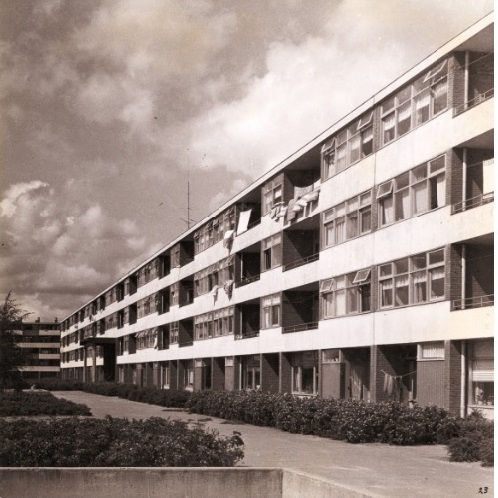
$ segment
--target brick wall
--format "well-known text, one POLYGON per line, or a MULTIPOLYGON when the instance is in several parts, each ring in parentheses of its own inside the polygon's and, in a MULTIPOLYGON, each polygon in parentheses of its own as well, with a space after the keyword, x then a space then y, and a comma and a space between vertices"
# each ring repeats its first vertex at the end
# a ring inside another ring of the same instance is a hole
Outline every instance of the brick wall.
POLYGON ((460 413, 461 391, 461 341, 445 341, 445 355, 444 366, 445 370, 444 375, 444 408, 456 415, 460 413))
POLYGON ((286 393, 291 393, 292 385, 292 376, 291 357, 291 353, 279 353, 280 358, 279 373, 279 391, 281 394, 286 393))
POLYGON ((211 359, 212 369, 212 389, 224 389, 225 383, 225 357, 211 359))
POLYGON ((278 353, 274 354, 261 354, 261 387, 262 391, 274 393, 279 393, 279 357, 278 353))

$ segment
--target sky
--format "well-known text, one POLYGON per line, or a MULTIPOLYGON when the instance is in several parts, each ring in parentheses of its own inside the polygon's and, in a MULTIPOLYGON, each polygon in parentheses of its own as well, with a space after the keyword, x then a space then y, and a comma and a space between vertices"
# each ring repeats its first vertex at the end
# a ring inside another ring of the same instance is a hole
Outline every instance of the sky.
POLYGON ((10 291, 21 307, 44 320, 62 320, 187 228, 187 179, 190 178, 191 218, 198 221, 450 39, 493 10, 493 0, 32 0, 0 0, 0 98, 2 114, 0 131, 0 299, 10 291))

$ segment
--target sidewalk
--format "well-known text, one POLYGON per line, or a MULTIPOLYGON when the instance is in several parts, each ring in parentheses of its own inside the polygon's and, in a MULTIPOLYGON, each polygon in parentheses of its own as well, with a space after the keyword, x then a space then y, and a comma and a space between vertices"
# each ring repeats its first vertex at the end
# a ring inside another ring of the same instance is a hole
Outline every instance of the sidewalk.
POLYGON ((162 407, 88 393, 68 391, 53 394, 88 406, 95 417, 101 418, 108 414, 114 417, 141 418, 158 417, 176 419, 199 423, 206 427, 218 430, 221 435, 231 435, 233 431, 239 431, 244 442, 245 459, 238 465, 253 467, 282 467, 304 471, 365 492, 388 497, 471 497, 479 494, 479 488, 487 487, 487 496, 494 496, 493 469, 481 467, 479 463, 449 463, 445 446, 424 446, 402 447, 379 444, 361 444, 357 445, 311 436, 287 433, 276 429, 229 423, 221 419, 166 409, 162 407))

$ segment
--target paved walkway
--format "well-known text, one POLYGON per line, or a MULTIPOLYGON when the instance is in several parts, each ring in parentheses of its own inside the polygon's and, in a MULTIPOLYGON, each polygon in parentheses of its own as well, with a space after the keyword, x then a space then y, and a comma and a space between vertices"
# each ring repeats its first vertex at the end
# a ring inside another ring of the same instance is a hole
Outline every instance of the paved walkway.
POLYGON ((436 498, 471 497, 479 495, 479 488, 488 487, 487 496, 493 496, 493 469, 481 467, 479 463, 449 463, 445 446, 427 446, 401 447, 378 444, 353 444, 316 437, 288 433, 275 429, 258 427, 245 424, 234 424, 215 418, 178 411, 166 410, 162 407, 81 392, 53 392, 54 395, 87 405, 95 417, 101 418, 107 415, 137 419, 155 417, 178 419, 200 423, 207 427, 218 430, 221 435, 231 435, 233 431, 239 431, 244 442, 245 459, 238 465, 254 467, 283 467, 307 472, 374 495, 390 497, 432 497, 436 498))

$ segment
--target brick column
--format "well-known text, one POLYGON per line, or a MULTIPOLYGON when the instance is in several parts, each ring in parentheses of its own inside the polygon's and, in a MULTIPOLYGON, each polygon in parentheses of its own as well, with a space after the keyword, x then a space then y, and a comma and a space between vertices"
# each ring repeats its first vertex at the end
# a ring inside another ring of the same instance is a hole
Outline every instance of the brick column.
POLYGON ((212 389, 224 390, 225 384, 225 367, 224 365, 225 361, 225 357, 219 357, 217 358, 212 358, 211 361, 212 368, 211 369, 211 373, 212 377, 211 382, 212 389))
POLYGON ((381 346, 372 345, 370 351, 370 382, 371 402, 377 402, 388 401, 389 397, 387 393, 384 392, 384 372, 390 375, 397 375, 397 373, 389 361, 384 350, 381 346))
POLYGON ((178 363, 177 365, 178 360, 174 360, 169 362, 170 374, 170 389, 174 389, 177 390, 178 388, 178 363))
POLYGON ((461 351, 462 341, 445 341, 444 377, 444 408, 448 410, 455 415, 459 415, 460 411, 461 393, 462 386, 461 377, 461 351))
POLYGON ((265 392, 278 393, 279 391, 279 357, 278 353, 274 354, 261 354, 261 390, 265 392))
POLYGON ((279 391, 281 394, 286 393, 291 393, 292 387, 292 374, 291 357, 291 353, 280 353, 279 357, 280 361, 279 370, 279 391))

